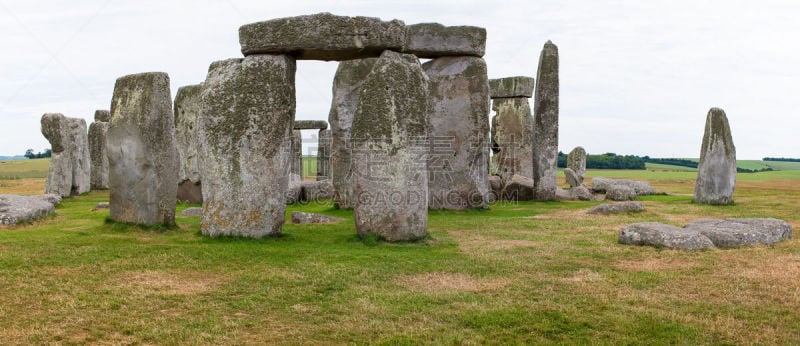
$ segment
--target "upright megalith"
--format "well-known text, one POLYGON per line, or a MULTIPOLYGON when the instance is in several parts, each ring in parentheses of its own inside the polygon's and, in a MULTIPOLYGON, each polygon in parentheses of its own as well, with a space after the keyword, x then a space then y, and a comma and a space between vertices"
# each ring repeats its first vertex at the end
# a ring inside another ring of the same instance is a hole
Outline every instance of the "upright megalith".
POLYGON ((724 111, 719 108, 711 108, 707 115, 698 168, 693 200, 696 203, 701 203, 723 205, 733 203, 733 195, 736 183, 737 168, 736 163, 736 153, 728 120, 724 111))
POLYGON ((179 161, 175 141, 175 130, 168 74, 160 72, 152 72, 124 76, 116 80, 111 106, 111 116, 107 136, 107 151, 109 163, 110 215, 113 221, 150 225, 163 224, 172 226, 175 222, 176 192, 179 169, 179 161))
POLYGON ((334 188, 334 201, 339 208, 353 208, 352 165, 352 146, 350 142, 353 119, 360 95, 361 89, 367 76, 372 70, 377 58, 349 60, 340 62, 334 78, 332 89, 332 103, 329 118, 331 130, 331 177, 334 188))
POLYGON ((571 183, 569 177, 567 180, 571 187, 575 187, 582 184, 585 176, 586 170, 586 150, 582 147, 578 146, 573 149, 567 156, 567 168, 571 170, 574 174, 574 179, 571 183))
POLYGON ((252 55, 242 59, 233 59, 211 63, 201 96, 201 111, 198 120, 198 138, 202 165, 200 171, 203 182, 203 210, 201 222, 201 233, 212 236, 229 235, 233 236, 258 237, 280 234, 284 222, 287 185, 289 180, 293 122, 295 110, 295 59, 282 55, 252 55))
POLYGON ((317 157, 317 181, 330 180, 331 176, 331 130, 325 129, 323 130, 319 130, 317 157))
POLYGON ((428 182, 427 159, 431 103, 429 98, 428 79, 415 55, 385 51, 378 60, 363 82, 353 122, 352 132, 354 197, 355 202, 354 213, 356 228, 359 235, 374 234, 379 237, 390 241, 413 240, 427 236, 428 182))
POLYGON ((489 89, 486 63, 482 58, 472 57, 445 57, 432 60, 422 66, 429 79, 430 95, 433 107, 430 115, 431 133, 428 165, 429 209, 451 209, 486 208, 489 190, 488 175, 489 155, 488 151, 489 131, 489 89))
POLYGON ((90 184, 92 189, 108 189, 108 159, 106 147, 106 140, 110 117, 110 112, 106 110, 97 110, 95 113, 95 121, 89 126, 88 139, 91 167, 91 173, 90 184))
POLYGON ((178 201, 193 203, 202 203, 202 184, 200 172, 198 129, 197 123, 200 111, 201 103, 202 84, 179 87, 175 97, 174 106, 175 127, 177 150, 180 156, 177 197, 178 201))
POLYGON ((303 167, 302 160, 302 134, 300 130, 293 130, 291 138, 291 146, 290 171, 286 195, 286 204, 293 204, 299 202, 301 193, 303 167))
POLYGON ((44 193, 58 195, 64 197, 84 193, 90 191, 91 173, 91 164, 86 123, 83 119, 66 117, 59 113, 45 113, 41 119, 41 132, 51 145, 51 160, 44 193))
POLYGON ((530 107, 529 100, 533 92, 534 84, 534 78, 519 76, 489 80, 492 109, 496 114, 492 118, 491 136, 492 160, 498 174, 505 181, 509 181, 515 175, 533 178, 533 118, 530 107))
POLYGON ((559 62, 557 46, 549 40, 544 46, 541 53, 538 67, 534 103, 534 139, 533 162, 534 198, 538 200, 556 200, 557 178, 558 142, 559 85, 559 62))

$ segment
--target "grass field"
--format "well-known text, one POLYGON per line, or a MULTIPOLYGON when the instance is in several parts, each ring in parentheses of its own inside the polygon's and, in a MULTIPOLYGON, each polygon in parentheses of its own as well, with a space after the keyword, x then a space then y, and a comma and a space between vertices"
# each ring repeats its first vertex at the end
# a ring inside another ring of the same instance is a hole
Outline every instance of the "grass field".
POLYGON ((108 210, 90 211, 97 202, 108 201, 108 192, 95 192, 67 199, 57 209, 56 216, 27 225, 0 229, 0 339, 2 344, 82 343, 147 344, 380 343, 386 344, 585 343, 618 344, 800 344, 800 241, 795 237, 777 245, 691 252, 616 244, 618 228, 633 222, 658 221, 680 226, 699 217, 777 217, 788 221, 796 231, 800 225, 800 170, 739 174, 734 206, 721 207, 690 203, 695 172, 647 170, 641 171, 589 171, 589 176, 643 179, 672 195, 643 197, 646 212, 613 216, 590 216, 584 211, 600 202, 524 202, 493 205, 489 211, 429 212, 430 240, 421 243, 389 244, 355 237, 351 211, 334 209, 330 203, 290 206, 289 210, 313 211, 347 219, 332 225, 285 225, 283 237, 258 240, 212 239, 199 235, 199 217, 178 218, 178 228, 162 232, 106 222, 108 210))

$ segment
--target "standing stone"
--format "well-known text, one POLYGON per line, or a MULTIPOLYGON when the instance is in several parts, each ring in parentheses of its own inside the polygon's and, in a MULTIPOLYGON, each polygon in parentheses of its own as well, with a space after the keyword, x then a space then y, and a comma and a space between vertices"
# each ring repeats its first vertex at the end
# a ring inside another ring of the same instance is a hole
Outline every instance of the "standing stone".
POLYGON ((435 59, 422 65, 425 72, 430 79, 429 84, 433 107, 430 118, 431 128, 431 150, 428 162, 429 209, 450 209, 487 208, 488 181, 489 91, 486 62, 481 58, 471 57, 444 57, 435 59))
POLYGON ((574 187, 581 186, 583 180, 581 176, 578 175, 575 171, 570 168, 565 168, 564 171, 565 179, 567 183, 571 188, 574 187))
POLYGON ((736 154, 728 121, 725 112, 719 108, 711 108, 707 116, 704 135, 701 150, 693 201, 697 203, 724 205, 733 203, 733 195, 736 183, 736 154))
POLYGON ((412 240, 423 238, 427 235, 428 181, 426 155, 428 151, 427 140, 429 136, 431 103, 429 97, 428 80, 418 60, 414 55, 385 51, 374 65, 371 73, 365 78, 354 117, 352 130, 354 194, 356 204, 354 210, 356 229, 359 235, 373 234, 390 241, 412 240))
POLYGON ((353 118, 359 98, 359 94, 367 76, 372 70, 377 58, 342 61, 339 65, 335 75, 332 89, 333 93, 332 104, 329 116, 329 121, 331 129, 331 175, 334 188, 334 198, 336 205, 340 208, 353 208, 352 165, 352 156, 351 133, 353 118))
POLYGON ((72 185, 71 194, 76 195, 91 191, 91 160, 86 120, 80 118, 66 118, 69 125, 71 140, 71 150, 73 154, 73 166, 72 185))
POLYGON ((567 156, 567 168, 571 169, 576 173, 579 178, 580 183, 582 183, 586 172, 586 152, 584 148, 578 146, 573 149, 567 156))
POLYGON ((492 100, 492 110, 497 113, 492 119, 491 135, 493 156, 492 160, 497 169, 497 174, 501 176, 504 181, 509 181, 514 174, 532 178, 533 174, 533 119, 528 98, 517 97, 515 98, 496 98, 492 100))
POLYGON ((110 122, 111 117, 110 112, 109 110, 96 110, 94 116, 94 122, 110 122))
POLYGON ((91 189, 108 189, 108 159, 106 147, 106 140, 109 123, 100 121, 99 122, 96 114, 95 121, 89 127, 88 139, 91 165, 91 189))
POLYGON ((179 170, 178 157, 175 141, 175 130, 168 74, 159 72, 153 72, 125 76, 117 79, 114 90, 111 107, 111 118, 107 135, 107 150, 109 163, 110 213, 111 220, 146 225, 174 225, 175 218, 177 182, 179 170))
POLYGON ((300 130, 292 130, 291 145, 290 170, 286 196, 286 204, 292 204, 297 203, 300 199, 302 188, 302 175, 303 171, 302 156, 302 134, 300 130))
POLYGON ((544 46, 540 56, 537 75, 534 105, 534 138, 533 163, 534 194, 536 200, 554 200, 556 196, 557 180, 558 138, 559 88, 559 63, 557 46, 549 41, 544 46))
POLYGON ((330 180, 331 174, 331 130, 319 130, 317 158, 317 181, 330 180))
POLYGON ((180 87, 176 95, 174 105, 177 150, 180 158, 177 197, 178 201, 193 203, 202 203, 202 191, 200 171, 198 133, 197 119, 200 113, 202 84, 180 87))
POLYGON ((64 117, 61 113, 47 113, 41 117, 41 132, 51 144, 51 160, 45 189, 47 194, 54 194, 64 197, 85 193, 89 191, 91 186, 91 161, 89 153, 89 144, 86 123, 84 119, 64 117))
POLYGON ((253 55, 245 58, 220 61, 211 64, 201 97, 201 111, 198 120, 198 139, 200 144, 201 174, 203 181, 203 213, 201 221, 201 233, 211 236, 232 235, 258 238, 263 236, 280 234, 285 216, 286 194, 290 171, 292 136, 295 107, 295 79, 296 63, 294 59, 281 55, 253 55))

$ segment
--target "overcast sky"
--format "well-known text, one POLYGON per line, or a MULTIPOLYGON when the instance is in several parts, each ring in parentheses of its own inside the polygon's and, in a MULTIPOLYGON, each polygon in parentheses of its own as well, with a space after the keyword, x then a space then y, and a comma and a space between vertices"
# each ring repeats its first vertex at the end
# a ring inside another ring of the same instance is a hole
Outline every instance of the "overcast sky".
MULTIPOLYGON (((173 97, 179 86, 203 82, 210 62, 240 56, 237 30, 240 25, 274 18, 324 12, 353 16, 360 15, 402 20, 408 24, 425 22, 486 27, 488 34, 486 59, 490 78, 521 75, 535 76, 541 46, 549 39, 559 46, 561 75, 560 150, 567 152, 580 144, 590 153, 610 152, 665 157, 698 157, 705 119, 709 107, 723 107, 729 118, 739 159, 756 159, 766 156, 800 157, 797 120, 800 97, 800 1, 729 1, 599 1, 595 0, 457 1, 308 1, 204 0, 180 1, 158 0, 76 0, 68 1, 0 0, 0 155, 23 154, 28 147, 39 151, 50 146, 41 134, 39 122, 42 113, 55 112, 92 121, 94 109, 109 109, 115 79, 127 74, 158 70, 170 74, 173 97)), ((336 62, 299 61, 297 75, 297 119, 327 119, 336 62)))

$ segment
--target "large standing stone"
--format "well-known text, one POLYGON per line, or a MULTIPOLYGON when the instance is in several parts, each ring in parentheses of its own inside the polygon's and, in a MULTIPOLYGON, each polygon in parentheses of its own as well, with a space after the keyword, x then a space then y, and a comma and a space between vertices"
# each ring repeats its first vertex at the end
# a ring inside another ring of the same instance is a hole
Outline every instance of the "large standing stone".
POLYGON ((295 60, 287 56, 277 55, 254 55, 241 59, 233 59, 212 63, 201 95, 202 103, 198 124, 204 201, 201 228, 202 233, 211 236, 227 235, 253 237, 280 234, 285 217, 286 194, 290 171, 292 135, 295 107, 295 60))
POLYGON ((540 200, 554 200, 557 186, 558 135, 559 93, 559 67, 558 48, 549 40, 544 46, 540 56, 536 82, 534 105, 534 124, 533 177, 535 185, 534 189, 535 199, 540 200))
POLYGON ((414 55, 385 51, 378 60, 364 82, 354 117, 352 130, 354 194, 356 203, 354 213, 356 228, 359 235, 373 234, 390 241, 411 240, 423 238, 427 235, 428 181, 426 155, 428 151, 427 140, 429 136, 431 103, 429 98, 428 80, 418 60, 414 55))
POLYGON ((578 146, 573 149, 567 156, 567 168, 569 168, 575 172, 579 178, 581 184, 586 172, 586 150, 582 147, 578 146))
POLYGON ((471 57, 445 57, 435 59, 424 64, 423 68, 430 79, 429 84, 433 107, 430 118, 431 126, 431 150, 428 163, 429 209, 452 209, 483 208, 487 207, 488 181, 489 93, 486 62, 481 58, 471 57))
POLYGON ((41 132, 51 144, 51 160, 45 189, 47 194, 56 194, 64 197, 89 192, 91 185, 91 162, 89 151, 88 135, 85 120, 76 118, 68 118, 59 113, 47 113, 41 117, 41 132))
POLYGON ((91 189, 108 189, 108 159, 106 147, 106 140, 109 123, 105 122, 95 121, 89 127, 88 137, 91 166, 91 189))
POLYGON ((173 225, 175 221, 176 194, 179 169, 179 160, 175 142, 175 130, 168 74, 159 72, 152 72, 125 76, 117 79, 114 90, 111 107, 111 119, 107 135, 107 150, 109 163, 110 213, 111 220, 148 225, 162 224, 173 225))
POLYGON ((447 56, 470 56, 481 57, 485 54, 486 36, 486 29, 472 26, 454 26, 450 27, 435 23, 422 23, 407 26, 405 36, 405 44, 402 52, 416 55, 421 58, 437 58, 447 56))
POLYGON ((319 130, 317 157, 317 181, 330 180, 331 174, 331 130, 319 130))
POLYGON ((177 150, 180 156, 177 200, 192 203, 202 203, 202 185, 200 173, 200 168, 197 118, 200 112, 201 102, 202 84, 179 87, 175 98, 174 109, 177 150))
POLYGON ((490 88, 490 96, 492 99, 501 98, 515 98, 519 97, 530 98, 532 97, 535 84, 534 78, 525 76, 517 76, 513 77, 509 77, 489 80, 490 88))
POLYGON ((718 108, 712 108, 707 115, 704 135, 701 150, 693 201, 697 203, 702 203, 723 205, 733 203, 733 195, 736 183, 736 154, 728 121, 725 112, 718 108))
POLYGON ((302 189, 302 175, 303 171, 302 156, 302 134, 300 130, 292 130, 291 145, 290 172, 286 195, 286 204, 293 204, 299 202, 300 200, 302 189))
POLYGON ((369 58, 367 59, 350 60, 339 63, 334 79, 332 90, 333 94, 329 120, 331 128, 331 175, 334 188, 334 200, 339 208, 353 208, 354 204, 352 196, 353 192, 352 181, 352 154, 351 133, 353 118, 359 98, 361 88, 378 58, 369 58))
POLYGON ((497 113, 492 119, 491 135, 493 156, 492 160, 497 169, 497 174, 507 181, 514 175, 521 175, 529 178, 533 177, 533 120, 528 99, 523 97, 515 98, 497 98, 492 100, 492 110, 497 113))
POLYGON ((337 16, 329 13, 318 13, 318 14, 281 18, 244 25, 239 28, 239 37, 242 53, 246 56, 254 54, 288 54, 300 60, 308 59, 315 60, 344 60, 379 56, 384 49, 400 51, 405 43, 405 24, 401 21, 395 20, 384 22, 378 18, 337 16))

